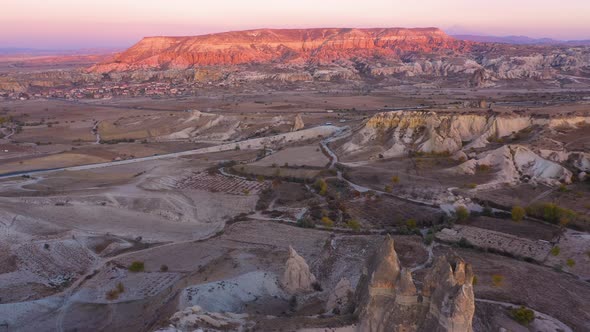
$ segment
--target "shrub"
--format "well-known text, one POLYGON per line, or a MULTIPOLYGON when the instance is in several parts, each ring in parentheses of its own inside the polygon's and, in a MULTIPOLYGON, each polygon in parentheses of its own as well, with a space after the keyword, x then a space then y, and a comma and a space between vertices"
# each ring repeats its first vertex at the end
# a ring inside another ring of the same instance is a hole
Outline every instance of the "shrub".
POLYGON ((558 256, 560 253, 560 247, 558 246, 554 246, 550 251, 551 255, 556 256, 558 256))
POLYGON ((571 268, 575 266, 575 261, 571 258, 570 258, 566 260, 566 265, 571 268))
POLYGON ((477 186, 477 184, 475 183, 469 183, 468 185, 467 183, 467 188, 471 189, 475 189, 477 186))
POLYGON ((124 285, 120 282, 119 283, 118 282, 116 286, 116 290, 118 293, 122 293, 126 291, 125 290, 124 285))
POLYGON ((359 222, 353 218, 346 223, 347 227, 348 227, 354 231, 359 231, 361 227, 359 222))
POLYGON ((492 283, 494 287, 498 287, 502 286, 504 279, 503 275, 495 274, 493 275, 492 276, 492 283))
POLYGON ((163 264, 162 266, 161 264, 160 271, 163 272, 167 272, 169 269, 167 265, 163 264))
POLYGON ((326 195, 327 191, 327 184, 325 180, 323 179, 319 179, 315 182, 314 187, 314 189, 321 195, 323 196, 326 195))
POLYGON ((319 292, 323 291, 323 289, 320 283, 316 281, 312 283, 312 287, 314 291, 319 292))
POLYGON ((490 170, 492 166, 483 164, 479 164, 476 166, 476 170, 482 172, 486 172, 490 170))
POLYGON ((128 268, 129 271, 134 272, 140 272, 144 271, 145 267, 144 266, 144 262, 139 261, 135 261, 131 263, 131 264, 128 268))
POLYGON ((324 226, 328 228, 332 228, 334 225, 334 223, 329 217, 325 216, 321 218, 321 221, 324 226))
POLYGON ((517 205, 513 207, 511 212, 512 220, 519 222, 524 218, 526 211, 520 206, 517 205))
POLYGON ((431 233, 427 234, 424 238, 424 244, 429 245, 431 245, 433 243, 434 239, 434 235, 431 233))
POLYGON ((315 224, 311 219, 307 218, 302 218, 297 221, 297 225, 300 227, 305 228, 315 228, 315 224))
POLYGON ((392 176, 391 181, 394 185, 395 184, 399 183, 400 179, 399 176, 395 175, 397 176, 392 176))
POLYGON ((472 281, 472 283, 474 286, 477 285, 478 281, 478 279, 476 275, 474 275, 472 281))
POLYGON ((392 191, 392 187, 389 185, 387 185, 384 187, 384 191, 388 193, 391 193, 392 191))
POLYGON ((511 309, 511 314, 512 318, 522 325, 528 325, 535 319, 534 312, 531 310, 523 306, 520 307, 511 309))
POLYGON ((415 219, 408 219, 406 222, 406 226, 411 230, 415 229, 417 227, 417 223, 415 219))
POLYGON ((469 210, 465 207, 464 206, 460 206, 456 208, 455 212, 457 220, 458 221, 465 221, 469 218, 470 214, 469 210))
POLYGON ((290 299, 289 302, 289 306, 292 311, 294 311, 297 307, 297 298, 294 294, 290 299))
POLYGON ((576 217, 576 213, 573 211, 559 206, 553 203, 538 203, 527 207, 526 212, 529 215, 537 217, 545 220, 549 222, 563 226, 567 225, 570 221, 576 217))
POLYGON ((492 217, 494 216, 494 212, 492 208, 489 205, 485 204, 482 211, 482 215, 490 217, 492 217))

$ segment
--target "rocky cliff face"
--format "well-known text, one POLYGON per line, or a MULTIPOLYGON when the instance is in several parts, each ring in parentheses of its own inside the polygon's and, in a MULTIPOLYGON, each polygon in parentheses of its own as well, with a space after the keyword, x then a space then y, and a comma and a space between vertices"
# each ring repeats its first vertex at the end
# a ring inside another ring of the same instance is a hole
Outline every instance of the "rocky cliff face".
POLYGON ((147 37, 112 60, 95 65, 88 70, 93 73, 108 73, 116 77, 119 72, 141 72, 140 76, 156 75, 153 71, 171 71, 183 76, 179 71, 196 68, 193 79, 199 81, 214 81, 223 80, 228 82, 273 80, 283 82, 350 80, 406 78, 438 77, 450 80, 456 78, 459 86, 490 87, 505 81, 529 79, 554 85, 567 84, 583 84, 590 75, 590 47, 507 45, 473 42, 457 40, 434 28, 413 29, 395 28, 374 29, 294 29, 290 30, 266 29, 230 32, 190 37, 147 37), (234 66, 246 66, 238 71, 223 70, 234 66))
POLYGON ((232 65, 250 63, 268 63, 272 62, 289 63, 299 63, 307 61, 318 62, 329 62, 335 59, 352 58, 356 56, 395 56, 405 52, 415 52, 426 53, 450 51, 460 51, 468 49, 471 43, 453 39, 437 28, 414 29, 391 28, 387 29, 294 29, 290 30, 266 29, 230 32, 191 37, 152 37, 146 38, 118 56, 112 61, 94 66, 92 72, 105 72, 152 68, 186 68, 194 66, 221 65, 232 65))
POLYGON ((472 282, 473 278, 472 268, 458 257, 441 257, 437 258, 432 269, 427 274, 423 283, 422 289, 418 289, 415 284, 410 271, 402 267, 395 251, 393 239, 388 236, 359 282, 357 290, 357 295, 359 302, 358 312, 360 320, 357 330, 374 332, 387 331, 449 331, 464 332, 473 331, 471 326, 475 308, 472 282))
POLYGON ((377 114, 368 120, 365 125, 336 150, 342 156, 351 156, 360 155, 375 159, 380 156, 385 158, 406 156, 412 154, 432 154, 453 155, 466 161, 450 171, 466 174, 474 174, 477 168, 483 165, 492 167, 498 171, 494 185, 500 183, 517 183, 523 179, 541 182, 551 185, 571 182, 572 172, 564 166, 569 159, 577 171, 587 171, 587 156, 583 153, 564 150, 558 152, 544 149, 534 141, 517 144, 507 144, 524 132, 538 131, 537 137, 553 134, 560 128, 584 128, 590 124, 590 116, 557 116, 553 117, 511 114, 498 114, 490 112, 467 114, 410 111, 408 112, 386 112, 377 114), (503 146, 497 147, 500 142, 503 146))

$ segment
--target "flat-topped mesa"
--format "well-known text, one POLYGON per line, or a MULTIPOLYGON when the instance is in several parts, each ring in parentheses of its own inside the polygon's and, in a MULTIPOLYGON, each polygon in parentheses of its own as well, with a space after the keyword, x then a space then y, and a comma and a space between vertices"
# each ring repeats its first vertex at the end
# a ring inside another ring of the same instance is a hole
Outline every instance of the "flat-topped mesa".
POLYGON ((93 66, 89 71, 100 73, 141 69, 155 69, 186 68, 213 65, 227 65, 280 62, 285 63, 307 61, 328 62, 332 60, 375 55, 397 57, 405 52, 437 53, 451 51, 462 52, 469 49, 473 43, 454 39, 437 28, 418 28, 412 29, 396 28, 353 29, 349 28, 321 28, 317 29, 264 29, 228 32, 189 37, 147 37, 110 61, 93 66))
POLYGON ((444 256, 436 258, 433 268, 427 273, 421 290, 417 289, 410 270, 401 267, 395 251, 393 239, 388 236, 360 280, 357 292, 359 322, 357 330, 373 332, 398 331, 410 332, 419 331, 440 331, 467 332, 472 331, 472 322, 475 306, 472 282, 473 278, 471 267, 458 257, 444 256))

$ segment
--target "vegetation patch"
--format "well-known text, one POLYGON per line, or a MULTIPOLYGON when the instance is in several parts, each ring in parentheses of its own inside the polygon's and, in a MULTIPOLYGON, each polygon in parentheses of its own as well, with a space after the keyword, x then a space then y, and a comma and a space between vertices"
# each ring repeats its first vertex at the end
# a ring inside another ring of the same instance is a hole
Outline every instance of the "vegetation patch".
POLYGON ((134 272, 143 272, 145 269, 144 262, 140 261, 133 261, 128 268, 129 271, 134 272))
POLYGON ((530 309, 527 308, 523 306, 522 306, 518 308, 511 309, 510 313, 512 318, 522 325, 528 325, 535 319, 534 312, 530 309))

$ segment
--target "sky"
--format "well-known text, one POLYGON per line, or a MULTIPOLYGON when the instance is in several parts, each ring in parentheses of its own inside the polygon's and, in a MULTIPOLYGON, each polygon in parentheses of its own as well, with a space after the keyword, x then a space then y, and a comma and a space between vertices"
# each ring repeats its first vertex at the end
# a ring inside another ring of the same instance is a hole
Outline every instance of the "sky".
POLYGON ((438 27, 451 34, 508 35, 524 35, 537 38, 544 37, 559 39, 590 39, 590 0, 449 0, 244 0, 0 0, 0 48, 74 49, 79 48, 102 48, 106 47, 123 48, 130 46, 145 36, 178 35, 195 35, 215 32, 259 28, 361 27, 438 27))

